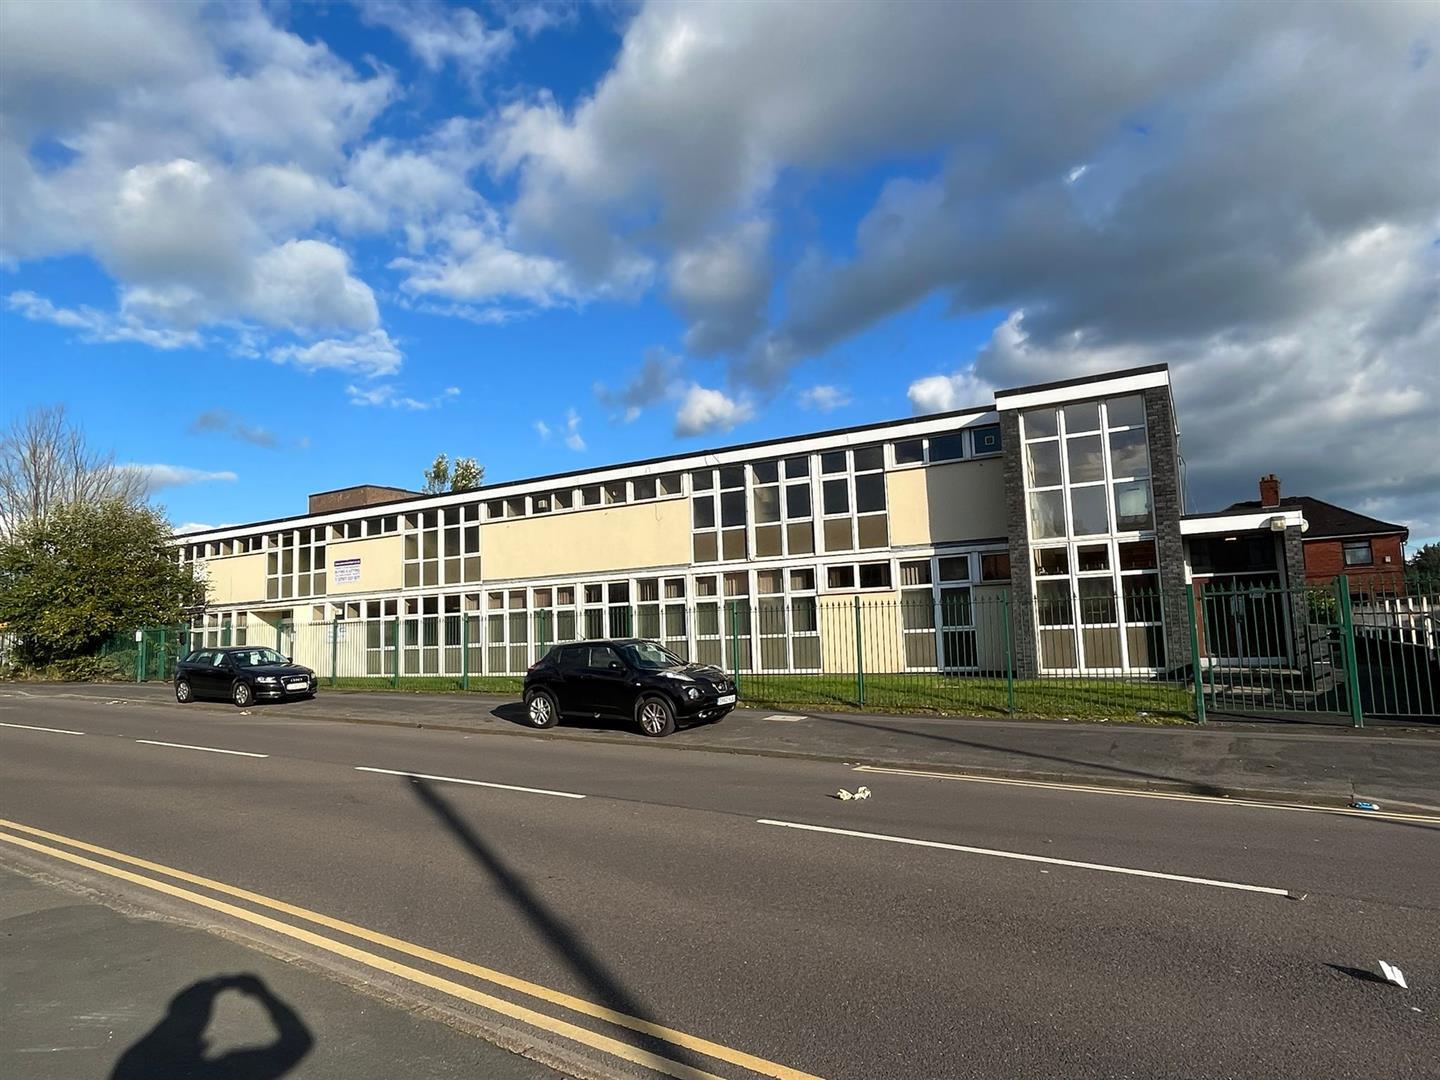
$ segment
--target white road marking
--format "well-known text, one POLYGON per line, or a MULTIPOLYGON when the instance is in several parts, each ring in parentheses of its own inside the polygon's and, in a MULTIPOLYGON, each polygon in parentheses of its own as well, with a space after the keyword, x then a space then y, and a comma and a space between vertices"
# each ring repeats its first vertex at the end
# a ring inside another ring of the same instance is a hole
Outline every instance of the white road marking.
POLYGON ((85 732, 63 729, 58 729, 29 725, 9 723, 0 723, 0 727, 13 728, 71 735, 82 735, 86 734, 85 732))
POLYGON ((1017 786, 1123 797, 1206 803, 1217 805, 1343 815, 1374 819, 1392 819, 1440 824, 1440 816, 1391 812, 1362 811, 1346 808, 1193 794, 1137 791, 1099 786, 997 777, 985 777, 880 766, 858 765, 852 771, 995 785, 1017 786))
POLYGON ((417 773, 406 771, 370 767, 356 766, 354 770, 359 771, 475 786, 573 799, 583 799, 588 796, 582 794, 512 785, 500 783, 417 773))
POLYGON ((135 743, 173 748, 178 748, 256 758, 268 758, 269 754, 264 754, 219 748, 142 739, 135 739, 135 743))
POLYGON ((1281 896, 1289 895, 1286 889, 1086 862, 933 841, 769 819, 758 819, 759 824, 930 848, 1029 862, 1114 873, 1163 880, 1281 896))
POLYGON ((765 717, 766 721, 779 722, 799 722, 808 718, 802 715, 789 715, 777 714, 765 717))

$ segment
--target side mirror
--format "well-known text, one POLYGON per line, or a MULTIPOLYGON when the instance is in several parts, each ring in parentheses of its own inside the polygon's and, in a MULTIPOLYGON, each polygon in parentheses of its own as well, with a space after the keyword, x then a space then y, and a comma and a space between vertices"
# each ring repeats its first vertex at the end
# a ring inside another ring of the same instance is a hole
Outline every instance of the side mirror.
POLYGON ((287 663, 293 663, 293 657, 291 656, 286 656, 285 659, 287 663))

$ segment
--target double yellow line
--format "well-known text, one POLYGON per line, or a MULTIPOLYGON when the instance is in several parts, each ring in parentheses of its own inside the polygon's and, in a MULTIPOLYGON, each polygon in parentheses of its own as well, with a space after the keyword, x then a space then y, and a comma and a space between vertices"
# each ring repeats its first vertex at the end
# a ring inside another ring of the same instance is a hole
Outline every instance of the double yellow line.
POLYGON ((111 863, 119 863, 223 894, 467 976, 640 1034, 690 1052, 715 1059, 776 1080, 816 1080, 820 1078, 719 1043, 696 1036, 345 921, 208 878, 1 818, 0 841, 179 899, 240 920, 456 998, 678 1080, 721 1080, 711 1073, 558 1018, 302 927, 111 863), (97 861, 76 852, 100 856, 110 863, 97 861))

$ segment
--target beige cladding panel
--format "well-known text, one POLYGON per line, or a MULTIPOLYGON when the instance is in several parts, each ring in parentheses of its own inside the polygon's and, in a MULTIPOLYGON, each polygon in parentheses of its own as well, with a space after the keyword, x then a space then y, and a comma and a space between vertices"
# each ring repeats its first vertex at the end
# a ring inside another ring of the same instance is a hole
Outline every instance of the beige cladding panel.
POLYGON ((266 589, 266 566, 264 553, 253 553, 242 555, 210 559, 205 561, 205 574, 208 582, 207 601, 212 606, 228 605, 264 599, 266 589))
POLYGON ((865 671, 873 673, 903 670, 902 658, 900 594, 894 590, 861 593, 830 593, 821 597, 818 606, 822 648, 822 666, 825 673, 854 673, 856 669, 856 596, 859 596, 859 632, 861 644, 860 655, 865 671))
POLYGON ((691 555, 690 501, 675 499, 657 502, 483 524, 481 528, 482 569, 486 581, 548 576, 579 575, 690 563, 691 555))
POLYGON ((402 554, 402 542, 400 534, 390 534, 366 539, 328 543, 327 548, 327 591, 330 596, 400 589, 403 577, 402 554), (336 565, 340 560, 361 559, 359 581, 342 583, 336 581, 336 565))
POLYGON ((893 545, 922 544, 1005 536, 1006 516, 1003 463, 998 457, 985 459, 895 470, 887 473, 887 491, 890 514, 890 536, 893 545))

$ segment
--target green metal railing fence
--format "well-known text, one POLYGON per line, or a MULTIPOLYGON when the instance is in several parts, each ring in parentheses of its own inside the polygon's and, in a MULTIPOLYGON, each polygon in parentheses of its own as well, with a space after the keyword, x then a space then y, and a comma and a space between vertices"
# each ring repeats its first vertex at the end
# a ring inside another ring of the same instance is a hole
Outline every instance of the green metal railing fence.
MULTIPOLYGON (((759 596, 553 609, 488 611, 277 625, 250 620, 247 643, 274 646, 315 670, 327 687, 519 693, 526 669, 558 642, 637 636, 661 642, 680 656, 735 672, 743 703, 774 708, 850 708, 988 715, 1205 720, 1214 715, 1313 714, 1362 726, 1366 717, 1440 718, 1440 585, 1390 575, 1382 579, 1340 578, 1328 585, 1287 588, 1266 579, 1202 579, 1175 598, 1124 587, 1117 596, 1107 577, 1044 590, 1028 611, 1017 611, 1007 589, 929 584, 885 596, 759 596), (1191 612, 1188 627, 1166 634, 1166 612, 1191 612)), ((174 659, 190 648, 231 644, 230 628, 146 628, 134 643, 137 680, 169 679, 174 659)))

